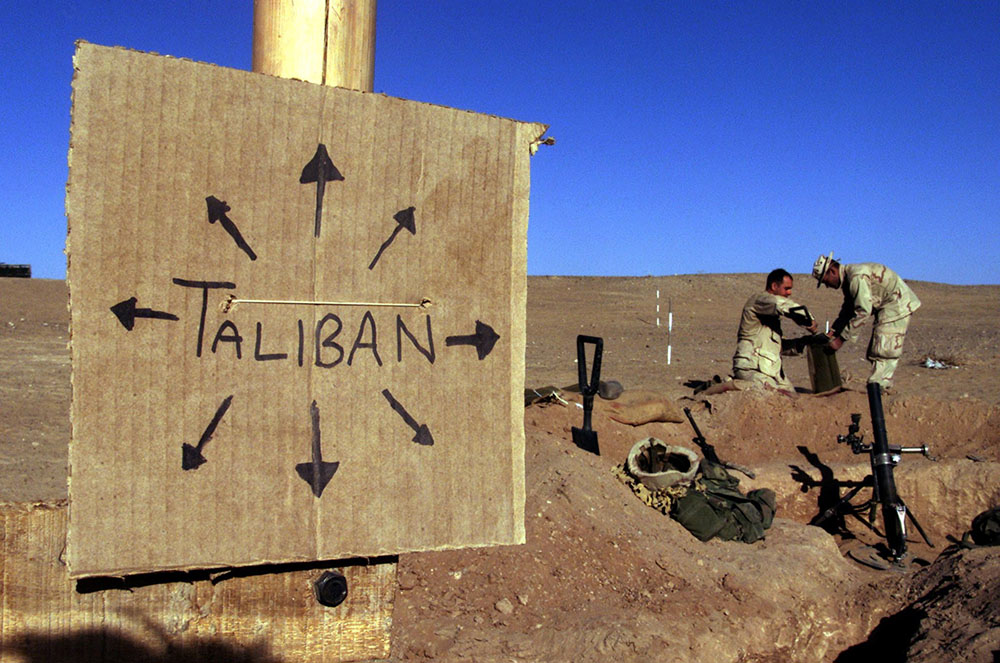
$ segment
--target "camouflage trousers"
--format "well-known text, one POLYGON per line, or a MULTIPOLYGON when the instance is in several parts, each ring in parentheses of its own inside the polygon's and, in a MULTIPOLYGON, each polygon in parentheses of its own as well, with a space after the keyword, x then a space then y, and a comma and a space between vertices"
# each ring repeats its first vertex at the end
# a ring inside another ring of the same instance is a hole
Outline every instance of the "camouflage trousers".
POLYGON ((749 382, 760 383, 773 387, 794 392, 794 385, 784 376, 783 369, 778 376, 768 375, 758 370, 740 369, 734 369, 733 378, 739 380, 744 380, 749 382))
POLYGON ((884 323, 875 321, 866 357, 873 364, 872 372, 868 379, 868 383, 880 383, 884 389, 890 387, 892 383, 892 379, 902 353, 903 345, 911 316, 908 315, 900 319, 884 323))

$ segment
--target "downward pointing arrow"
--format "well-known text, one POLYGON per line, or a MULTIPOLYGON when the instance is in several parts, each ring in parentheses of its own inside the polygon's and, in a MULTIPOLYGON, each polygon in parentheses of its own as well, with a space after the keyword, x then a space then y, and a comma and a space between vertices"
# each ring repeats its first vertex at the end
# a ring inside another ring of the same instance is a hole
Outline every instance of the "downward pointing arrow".
POLYGON ((311 183, 317 183, 314 237, 319 237, 322 217, 322 211, 326 182, 331 181, 343 181, 344 177, 333 163, 324 144, 320 143, 313 158, 304 167, 300 177, 300 183, 304 184, 311 183))
POLYGON ((315 497, 319 498, 339 467, 339 462, 326 462, 322 461, 320 422, 320 416, 316 401, 312 401, 310 408, 312 423, 312 458, 310 462, 300 463, 294 467, 300 477, 309 484, 315 497))
POLYGON ((496 342, 500 337, 495 332, 492 327, 478 320, 476 322, 476 332, 472 335, 466 335, 450 336, 445 339, 447 346, 462 345, 472 345, 476 347, 478 359, 482 360, 490 354, 496 342))
POLYGON ((143 318, 162 319, 176 321, 180 319, 177 316, 166 312, 153 310, 148 308, 136 308, 137 299, 133 297, 116 304, 110 308, 120 322, 127 330, 131 331, 134 326, 136 318, 143 318))

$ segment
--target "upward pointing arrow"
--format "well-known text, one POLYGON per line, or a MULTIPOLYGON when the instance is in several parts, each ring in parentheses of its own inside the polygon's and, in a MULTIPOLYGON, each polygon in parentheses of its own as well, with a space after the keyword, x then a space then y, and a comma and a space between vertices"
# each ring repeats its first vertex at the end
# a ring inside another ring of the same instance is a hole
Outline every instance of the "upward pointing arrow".
POLYGON ((317 183, 314 237, 319 237, 322 217, 322 210, 326 181, 343 181, 344 177, 333 163, 324 144, 320 143, 313 158, 305 165, 300 177, 300 183, 304 184, 311 183, 317 183))

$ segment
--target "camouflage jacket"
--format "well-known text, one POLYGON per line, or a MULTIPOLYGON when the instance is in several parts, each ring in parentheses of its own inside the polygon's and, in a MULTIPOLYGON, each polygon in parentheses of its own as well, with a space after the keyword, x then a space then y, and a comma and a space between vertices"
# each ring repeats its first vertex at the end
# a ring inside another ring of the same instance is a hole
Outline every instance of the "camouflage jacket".
POLYGON ((738 332, 738 340, 733 362, 734 370, 754 370, 773 377, 779 376, 781 372, 782 333, 780 320, 782 316, 787 317, 804 327, 808 327, 812 322, 812 318, 807 309, 788 298, 765 292, 751 296, 744 306, 738 332))
POLYGON ((841 288, 844 295, 844 301, 840 312, 832 327, 832 331, 846 342, 854 340, 869 316, 874 315, 877 323, 886 323, 895 321, 910 315, 919 308, 921 302, 909 287, 894 271, 883 265, 875 263, 859 263, 840 266, 842 281, 841 288))

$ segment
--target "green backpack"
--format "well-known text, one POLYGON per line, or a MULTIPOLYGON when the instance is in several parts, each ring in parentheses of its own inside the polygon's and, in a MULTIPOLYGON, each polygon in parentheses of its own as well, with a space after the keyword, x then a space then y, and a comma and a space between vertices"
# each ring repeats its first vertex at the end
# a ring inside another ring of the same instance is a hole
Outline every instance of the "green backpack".
POLYGON ((738 490, 739 479, 731 475, 722 466, 702 460, 699 471, 700 475, 693 488, 673 503, 670 516, 703 542, 714 537, 751 543, 764 538, 764 531, 771 526, 776 508, 775 494, 772 490, 764 488, 751 491, 745 495, 738 490))

